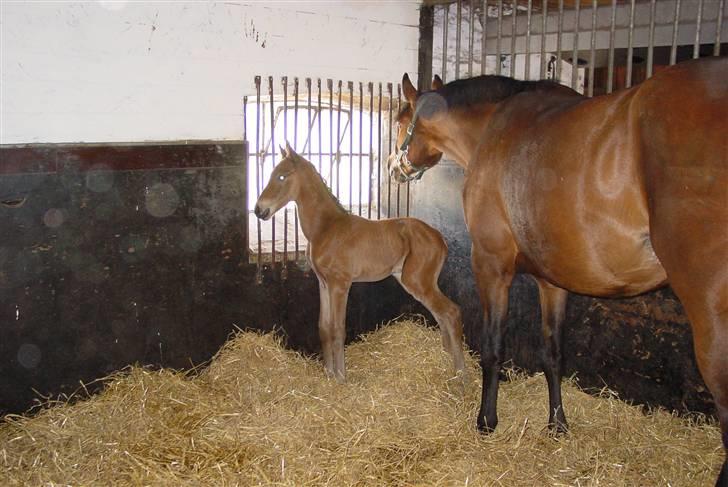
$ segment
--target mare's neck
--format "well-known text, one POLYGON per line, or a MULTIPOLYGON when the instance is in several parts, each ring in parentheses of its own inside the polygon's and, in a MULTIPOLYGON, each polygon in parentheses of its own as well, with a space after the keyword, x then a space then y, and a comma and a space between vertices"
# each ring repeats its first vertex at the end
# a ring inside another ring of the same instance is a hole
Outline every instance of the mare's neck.
POLYGON ((467 168, 475 154, 476 150, 482 139, 484 129, 495 107, 492 103, 475 108, 469 109, 466 114, 465 110, 453 109, 438 125, 438 135, 436 144, 438 149, 450 157, 463 168, 467 168))
POLYGON ((295 201, 297 205, 301 227, 304 234, 309 242, 313 242, 322 236, 333 221, 347 215, 346 211, 340 207, 323 182, 316 174, 306 175, 313 179, 312 183, 304 186, 295 201))

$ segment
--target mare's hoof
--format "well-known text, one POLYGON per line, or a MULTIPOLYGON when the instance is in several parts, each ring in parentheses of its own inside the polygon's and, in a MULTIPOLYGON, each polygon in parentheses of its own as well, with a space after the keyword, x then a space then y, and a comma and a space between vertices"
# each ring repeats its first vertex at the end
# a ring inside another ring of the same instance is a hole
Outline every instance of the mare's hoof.
POLYGON ((477 422, 477 427, 478 431, 484 434, 491 434, 494 432, 498 422, 497 419, 495 419, 488 421, 483 417, 479 415, 477 422))

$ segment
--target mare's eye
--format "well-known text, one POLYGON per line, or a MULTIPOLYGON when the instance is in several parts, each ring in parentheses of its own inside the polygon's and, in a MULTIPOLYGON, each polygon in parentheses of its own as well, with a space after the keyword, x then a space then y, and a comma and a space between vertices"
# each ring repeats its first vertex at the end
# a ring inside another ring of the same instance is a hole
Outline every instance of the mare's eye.
POLYGON ((284 181, 286 177, 286 176, 282 174, 278 176, 278 180, 280 181, 284 181))

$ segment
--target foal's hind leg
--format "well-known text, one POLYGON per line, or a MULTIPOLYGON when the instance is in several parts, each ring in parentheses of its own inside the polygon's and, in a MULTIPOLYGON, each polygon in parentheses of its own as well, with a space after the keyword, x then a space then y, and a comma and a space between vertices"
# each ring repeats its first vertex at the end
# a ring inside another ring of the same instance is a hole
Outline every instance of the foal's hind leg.
POLYGON ((561 349, 562 343, 561 332, 568 294, 566 290, 556 287, 541 279, 535 279, 538 285, 542 318, 542 330, 544 341, 544 346, 542 350, 542 358, 544 371, 547 381, 549 393, 549 428, 556 433, 565 433, 568 429, 562 402, 561 390, 562 368, 562 358, 561 349))
POLYGON ((440 328, 444 348, 452 356, 456 372, 464 374, 464 359, 462 341, 463 334, 461 313, 460 308, 440 291, 437 282, 445 257, 443 248, 441 255, 432 256, 425 253, 409 253, 403 263, 401 274, 395 276, 406 290, 432 313, 440 328))

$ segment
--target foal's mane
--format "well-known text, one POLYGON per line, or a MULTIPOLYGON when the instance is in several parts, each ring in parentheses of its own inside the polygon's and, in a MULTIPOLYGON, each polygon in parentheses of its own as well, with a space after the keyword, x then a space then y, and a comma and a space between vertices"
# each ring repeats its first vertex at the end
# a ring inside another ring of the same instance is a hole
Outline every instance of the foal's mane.
POLYGON ((334 202, 338 208, 340 210, 345 213, 349 213, 349 211, 342 205, 338 199, 333 193, 331 189, 322 176, 311 162, 306 159, 298 154, 294 153, 290 156, 295 158, 297 163, 301 164, 302 163, 306 164, 313 174, 314 174, 318 177, 318 181, 325 189, 330 197, 334 202))

